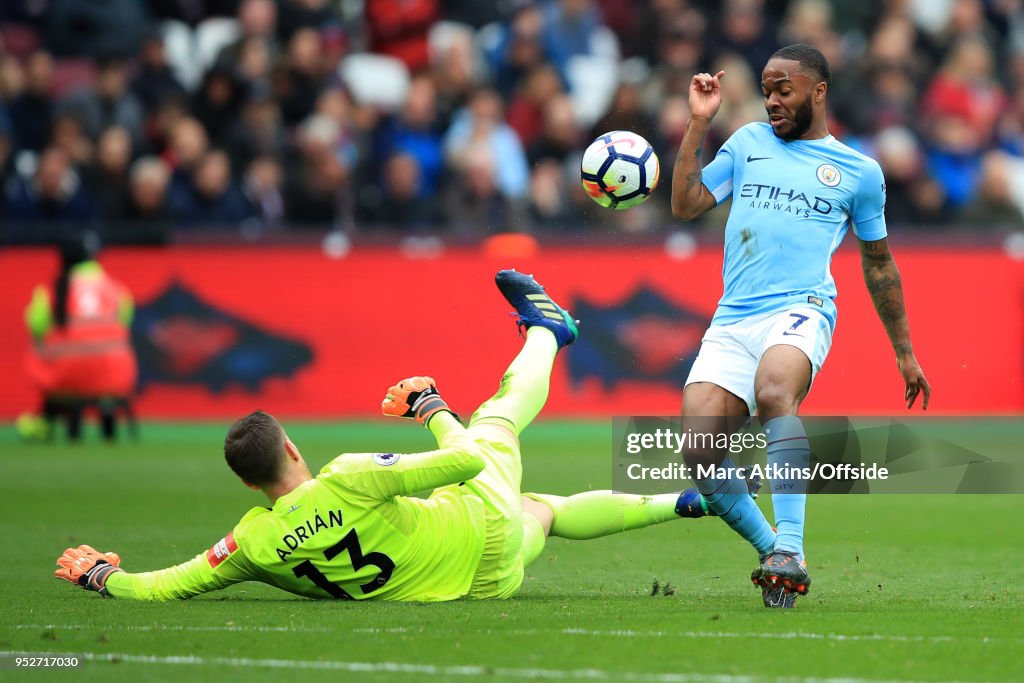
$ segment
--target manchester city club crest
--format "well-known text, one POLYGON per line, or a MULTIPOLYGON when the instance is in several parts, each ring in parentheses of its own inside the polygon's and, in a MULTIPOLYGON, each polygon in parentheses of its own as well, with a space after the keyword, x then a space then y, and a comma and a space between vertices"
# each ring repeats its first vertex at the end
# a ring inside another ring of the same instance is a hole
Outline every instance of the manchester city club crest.
POLYGON ((834 187, 840 184, 841 178, 841 174, 838 168, 831 164, 822 164, 817 169, 816 174, 819 181, 823 184, 829 187, 834 187))

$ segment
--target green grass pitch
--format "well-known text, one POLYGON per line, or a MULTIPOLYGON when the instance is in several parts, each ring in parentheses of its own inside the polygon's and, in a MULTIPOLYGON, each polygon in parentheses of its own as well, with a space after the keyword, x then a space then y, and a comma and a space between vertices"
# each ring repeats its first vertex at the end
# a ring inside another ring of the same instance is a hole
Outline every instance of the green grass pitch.
MULTIPOLYGON (((261 497, 240 485, 223 463, 220 447, 226 425, 146 425, 140 441, 103 446, 91 434, 84 444, 27 445, 19 443, 10 427, 0 427, 0 482, 4 511, 0 523, 6 556, 0 567, 4 595, 0 619, 0 651, 74 653, 88 658, 76 674, 0 669, 0 680, 42 680, 77 674, 79 680, 302 681, 481 681, 568 680, 741 683, 765 680, 1024 681, 1024 533, 1020 530, 1024 501, 1021 496, 815 496, 809 502, 808 546, 814 589, 793 611, 766 611, 747 577, 756 559, 743 542, 716 519, 685 520, 587 543, 553 539, 529 571, 523 589, 512 601, 429 605, 308 601, 256 584, 245 584, 183 603, 147 604, 102 599, 52 578, 53 561, 64 547, 85 542, 120 554, 130 571, 158 568, 190 558, 220 538, 261 497), (652 597, 654 581, 676 589, 652 597)), ((604 423, 543 422, 524 433, 525 489, 565 494, 610 485, 610 426, 604 423)), ((314 469, 342 451, 407 451, 431 448, 430 435, 405 423, 298 424, 285 425, 314 469)), ((1013 442, 1024 443, 1024 424, 1013 442)))

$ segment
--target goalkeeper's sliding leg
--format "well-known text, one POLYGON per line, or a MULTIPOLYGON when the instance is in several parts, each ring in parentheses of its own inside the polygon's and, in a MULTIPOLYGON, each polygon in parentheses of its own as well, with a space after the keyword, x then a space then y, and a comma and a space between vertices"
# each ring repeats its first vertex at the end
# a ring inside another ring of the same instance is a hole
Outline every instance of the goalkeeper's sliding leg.
POLYGON ((495 424, 513 432, 517 436, 537 416, 547 399, 552 368, 557 353, 560 349, 573 343, 579 334, 577 324, 568 312, 558 305, 532 277, 512 270, 498 272, 495 283, 507 301, 515 307, 518 315, 517 324, 526 330, 526 338, 523 347, 502 376, 497 393, 481 405, 471 418, 471 425, 495 424))
MULTIPOLYGON (((512 270, 498 272, 495 279, 499 291, 516 310, 518 325, 526 330, 526 337, 522 348, 502 376, 497 392, 480 406, 470 419, 467 433, 485 462, 484 470, 465 485, 484 501, 487 529, 483 553, 469 593, 474 599, 510 597, 522 583, 524 564, 520 555, 524 538, 524 513, 521 491, 522 470, 519 435, 539 413, 547 398, 551 371, 558 351, 576 340, 578 333, 576 321, 558 305, 532 277, 512 270)), ((528 531, 536 529, 536 524, 530 524, 528 531)))
POLYGON ((686 516, 683 512, 686 498, 700 495, 693 489, 689 489, 681 494, 634 495, 604 490, 589 491, 566 497, 548 494, 523 493, 523 539, 520 556, 525 567, 539 556, 549 535, 574 540, 588 540, 663 523, 686 516))
POLYGON ((702 516, 699 494, 692 489, 683 493, 646 496, 621 494, 608 491, 592 491, 567 497, 541 494, 521 494, 522 469, 518 437, 539 413, 547 399, 551 372, 558 351, 574 342, 579 334, 576 321, 530 276, 514 271, 500 271, 495 281, 504 298, 517 310, 519 326, 527 329, 525 343, 501 378, 498 391, 474 412, 467 430, 487 462, 484 471, 468 484, 479 492, 489 508, 489 529, 484 554, 470 594, 475 597, 507 597, 522 581, 523 568, 539 556, 548 535, 572 539, 590 539, 665 522, 683 516, 702 516))

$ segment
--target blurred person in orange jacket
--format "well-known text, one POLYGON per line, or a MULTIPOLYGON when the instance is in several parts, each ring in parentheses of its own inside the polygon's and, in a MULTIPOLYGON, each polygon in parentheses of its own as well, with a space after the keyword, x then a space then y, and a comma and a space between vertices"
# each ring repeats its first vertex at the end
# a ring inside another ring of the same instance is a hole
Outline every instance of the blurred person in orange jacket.
POLYGON ((106 274, 95 258, 100 244, 94 233, 86 232, 64 240, 61 245, 61 268, 52 289, 44 285, 37 286, 25 314, 33 344, 27 360, 28 373, 42 395, 41 415, 24 414, 18 421, 19 432, 27 438, 44 438, 51 435, 54 420, 62 414, 67 418, 68 436, 73 440, 79 438, 83 406, 94 402, 100 409, 102 432, 106 439, 113 439, 116 432, 115 408, 133 393, 137 376, 137 364, 130 340, 130 325, 134 312, 133 298, 124 286, 106 274))

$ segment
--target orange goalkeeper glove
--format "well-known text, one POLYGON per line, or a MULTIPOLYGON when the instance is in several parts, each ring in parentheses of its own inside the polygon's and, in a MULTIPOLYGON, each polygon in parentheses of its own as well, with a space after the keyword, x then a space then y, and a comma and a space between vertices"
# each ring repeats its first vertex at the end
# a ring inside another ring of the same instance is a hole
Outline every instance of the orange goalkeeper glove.
POLYGON ((107 597, 106 580, 113 573, 123 571, 119 566, 121 558, 114 552, 101 553, 87 545, 81 545, 77 548, 68 548, 56 561, 60 568, 55 571, 55 576, 80 586, 87 590, 99 592, 101 596, 107 597))
POLYGON ((382 402, 382 410, 385 415, 408 418, 414 418, 425 426, 431 416, 440 411, 445 410, 452 412, 445 401, 437 391, 434 378, 423 376, 404 379, 388 389, 386 396, 382 402))

